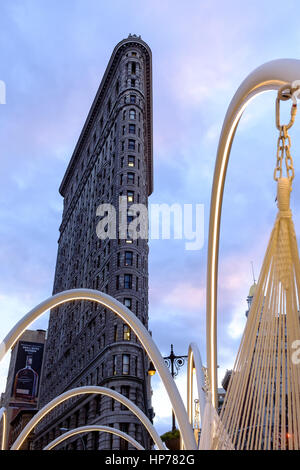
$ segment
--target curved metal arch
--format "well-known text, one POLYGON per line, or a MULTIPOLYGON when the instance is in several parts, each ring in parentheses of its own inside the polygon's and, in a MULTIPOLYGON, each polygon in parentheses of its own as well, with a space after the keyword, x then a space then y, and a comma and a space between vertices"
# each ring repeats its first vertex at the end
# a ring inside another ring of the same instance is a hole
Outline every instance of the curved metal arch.
POLYGON ((232 144, 237 127, 244 110, 252 99, 259 94, 269 90, 277 90, 282 86, 292 82, 300 78, 300 60, 292 59, 279 59, 264 64, 253 71, 242 83, 233 97, 226 114, 221 132, 217 153, 214 173, 210 207, 209 236, 208 245, 207 268, 206 328, 207 358, 208 380, 210 389, 212 396, 212 404, 216 409, 217 403, 217 291, 219 244, 221 215, 224 187, 227 168, 232 144))
POLYGON ((133 438, 129 435, 115 428, 107 426, 101 425, 88 425, 73 429, 63 434, 55 439, 46 446, 43 450, 50 450, 65 440, 73 436, 81 433, 97 431, 102 432, 110 433, 118 436, 124 439, 134 446, 138 450, 145 450, 144 447, 133 438))
POLYGON ((205 378, 203 370, 203 366, 199 349, 196 343, 192 342, 189 346, 188 355, 187 382, 187 406, 189 422, 190 422, 192 426, 193 418, 193 369, 195 369, 196 379, 197 384, 198 394, 200 409, 201 422, 203 423, 206 400, 207 399, 205 390, 206 390, 205 378))
POLYGON ((138 338, 159 374, 167 392, 173 408, 186 450, 196 450, 196 444, 193 432, 188 419, 184 404, 177 387, 156 345, 151 336, 144 326, 131 311, 118 301, 109 295, 96 290, 86 289, 75 289, 65 291, 57 294, 47 299, 41 303, 24 316, 11 330, 0 345, 0 362, 5 355, 7 351, 11 348, 26 329, 31 324, 44 313, 50 309, 69 301, 80 300, 89 300, 94 301, 108 308, 116 314, 126 323, 127 323, 138 338))
POLYGON ((1 446, 1 450, 6 450, 7 440, 7 411, 5 407, 2 407, 0 410, 0 423, 2 419, 2 433, 1 446))
POLYGON ((30 433, 39 422, 51 411, 65 401, 75 396, 86 394, 97 394, 110 397, 121 403, 129 409, 143 424, 160 450, 166 450, 161 439, 150 421, 140 408, 136 406, 133 402, 120 393, 106 387, 92 386, 86 386, 84 387, 78 387, 67 391, 56 397, 47 404, 29 421, 12 446, 10 450, 19 450, 22 445, 30 433))

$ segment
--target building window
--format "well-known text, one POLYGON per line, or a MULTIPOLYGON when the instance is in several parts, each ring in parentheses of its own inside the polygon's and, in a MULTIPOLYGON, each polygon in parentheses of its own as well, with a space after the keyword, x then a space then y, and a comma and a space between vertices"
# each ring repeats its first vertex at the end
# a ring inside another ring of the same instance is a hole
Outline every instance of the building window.
POLYGON ((122 128, 122 135, 125 135, 125 125, 123 125, 122 128))
POLYGON ((123 152, 125 147, 125 143, 123 140, 121 143, 121 149, 123 152))
POLYGON ((136 95, 132 94, 130 96, 130 103, 135 104, 136 102, 136 95))
POLYGON ((132 74, 136 74, 136 62, 132 62, 131 67, 131 72, 132 74))
POLYGON ((132 266, 133 264, 133 252, 131 251, 126 251, 125 254, 125 266, 132 266))
MULTIPOLYGON (((128 450, 128 441, 122 438, 120 438, 120 449, 121 451, 125 451, 128 450)), ((120 423, 120 430, 127 434, 128 434, 129 424, 127 423, 120 423)))
POLYGON ((134 184, 134 173, 129 172, 131 173, 127 173, 127 183, 130 184, 134 184))
POLYGON ((127 119, 126 118, 126 110, 124 110, 123 113, 123 120, 127 119))
MULTIPOLYGON (((128 386, 121 386, 121 390, 120 390, 122 395, 128 399, 129 399, 130 393, 130 387, 128 386)), ((122 404, 121 405, 121 410, 128 410, 128 408, 122 404)))
POLYGON ((130 167, 134 167, 135 165, 135 156, 131 155, 129 155, 128 158, 128 166, 130 167))
POLYGON ((135 109, 130 109, 129 114, 129 119, 134 120, 136 119, 136 113, 135 109))
POLYGON ((117 342, 118 340, 118 327, 116 323, 114 326, 114 342, 117 342))
POLYGON ((127 354, 123 354, 122 359, 122 374, 125 375, 129 375, 130 371, 130 356, 127 354))
MULTIPOLYGON (((115 411, 115 400, 113 397, 111 400, 111 411, 115 411)), ((111 389, 114 390, 115 390, 115 387, 112 386, 111 389)))
POLYGON ((136 81, 135 79, 131 79, 131 87, 135 87, 136 81))
POLYGON ((136 128, 135 124, 129 124, 129 133, 134 134, 136 133, 136 128))
POLYGON ((137 367, 138 361, 137 363, 138 359, 137 356, 133 356, 133 375, 137 377, 138 376, 137 371, 137 367))
POLYGON ((125 274, 124 277, 124 288, 127 289, 131 289, 132 287, 132 275, 130 274, 125 274))
POLYGON ((131 331, 129 326, 127 325, 123 325, 123 341, 130 341, 131 337, 131 331))
POLYGON ((117 357, 115 354, 113 357, 113 375, 117 375, 117 357))
POLYGON ((126 307, 131 310, 132 306, 132 299, 130 298, 124 298, 124 303, 125 307, 126 307))
POLYGON ((128 142, 128 149, 133 150, 135 150, 135 140, 133 139, 129 139, 128 142))
POLYGON ((134 202, 134 192, 132 191, 127 191, 127 202, 132 203, 130 202, 134 202))

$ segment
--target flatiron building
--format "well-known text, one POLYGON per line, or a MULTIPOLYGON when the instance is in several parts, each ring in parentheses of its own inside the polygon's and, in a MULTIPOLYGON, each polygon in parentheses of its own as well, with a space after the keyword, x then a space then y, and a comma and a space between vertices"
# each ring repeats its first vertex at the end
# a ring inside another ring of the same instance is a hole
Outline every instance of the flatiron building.
MULTIPOLYGON (((99 218, 96 213, 100 204, 112 204, 118 213, 120 195, 126 197, 128 208, 133 202, 146 205, 152 190, 152 74, 151 50, 139 36, 130 35, 115 47, 84 125, 60 187, 60 193, 63 198, 63 212, 58 243, 58 250, 53 293, 75 288, 91 288, 107 293, 126 305, 142 322, 148 329, 148 240, 143 238, 132 239, 129 234, 123 239, 100 239, 95 232, 99 218)), ((114 313, 91 301, 74 301, 51 310, 50 315, 40 402, 40 407, 68 389, 86 385, 99 385, 116 390, 134 402, 152 419, 150 384, 147 372, 149 363, 141 345, 134 334, 114 313)), ((35 438, 35 448, 40 449, 64 431, 88 424, 102 424, 117 428, 130 434, 147 449, 152 445, 148 434, 132 413, 119 403, 107 397, 96 395, 84 395, 68 401, 52 412, 38 425, 35 438)), ((65 449, 127 449, 128 445, 126 441, 107 433, 90 433, 71 438, 59 447, 65 449)))

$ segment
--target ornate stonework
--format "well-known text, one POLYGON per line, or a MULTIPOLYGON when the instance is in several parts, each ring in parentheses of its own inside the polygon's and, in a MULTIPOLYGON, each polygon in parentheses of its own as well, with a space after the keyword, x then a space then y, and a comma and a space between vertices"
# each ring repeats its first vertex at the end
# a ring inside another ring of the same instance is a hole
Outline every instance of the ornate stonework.
MULTIPOLYGON (((147 204, 148 195, 152 193, 152 101, 151 50, 139 37, 131 35, 115 47, 61 185, 60 192, 64 198, 64 208, 58 246, 58 253, 53 293, 77 287, 87 287, 106 292, 127 305, 147 327, 148 323, 148 240, 101 240, 97 238, 96 227, 99 219, 96 215, 96 208, 102 203, 111 203, 118 210, 119 195, 127 195, 128 190, 133 193, 133 202, 147 204)), ((41 393, 41 406, 65 390, 78 386, 90 384, 110 387, 129 397, 151 418, 152 412, 148 374, 148 360, 135 336, 114 314, 90 302, 82 301, 65 305, 52 310, 50 316, 44 372, 41 393)), ((71 400, 49 415, 38 427, 35 442, 36 448, 41 448, 60 433, 60 428, 74 428, 88 423, 110 425, 127 432, 148 449, 151 444, 149 437, 136 418, 119 404, 106 397, 89 397, 71 400)), ((115 449, 127 447, 120 438, 105 434, 90 433, 82 438, 75 437, 64 444, 64 448, 115 449)))

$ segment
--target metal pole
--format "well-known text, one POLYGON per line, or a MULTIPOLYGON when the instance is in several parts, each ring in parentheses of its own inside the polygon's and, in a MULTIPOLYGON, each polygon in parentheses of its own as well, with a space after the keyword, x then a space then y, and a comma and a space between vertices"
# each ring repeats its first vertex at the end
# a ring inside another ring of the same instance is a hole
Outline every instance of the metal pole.
POLYGON ((290 83, 296 80, 300 79, 300 60, 292 59, 279 59, 267 63, 254 70, 243 82, 235 94, 230 104, 225 117, 218 146, 213 182, 211 197, 209 231, 207 266, 207 288, 206 311, 207 324, 206 329, 207 357, 207 362, 209 389, 212 395, 212 404, 217 409, 217 293, 218 271, 219 241, 222 204, 226 173, 232 144, 239 121, 243 112, 251 100, 260 93, 270 90, 277 90, 285 84, 290 83))
MULTIPOLYGON (((183 366, 185 362, 185 359, 189 357, 185 355, 179 356, 178 356, 174 354, 173 345, 172 343, 171 346, 171 350, 170 355, 163 358, 165 361, 168 367, 170 366, 171 370, 171 374, 173 379, 178 374, 179 368, 183 366)), ((174 410, 172 407, 172 431, 176 430, 176 420, 174 410)))

